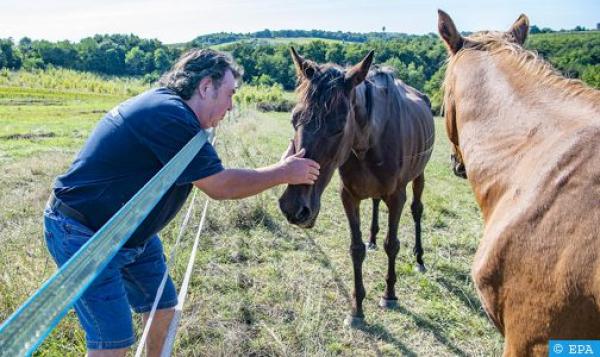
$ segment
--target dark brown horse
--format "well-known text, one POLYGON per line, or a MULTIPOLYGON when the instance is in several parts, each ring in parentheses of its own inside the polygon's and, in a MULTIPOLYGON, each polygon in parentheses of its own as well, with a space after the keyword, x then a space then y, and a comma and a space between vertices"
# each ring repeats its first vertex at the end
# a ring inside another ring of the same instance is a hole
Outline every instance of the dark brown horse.
POLYGON ((447 130, 454 149, 455 173, 468 178, 483 214, 485 228, 472 268, 472 277, 485 310, 505 339, 504 356, 548 356, 548 339, 600 339, 600 93, 578 81, 565 78, 533 53, 522 48, 528 33, 528 18, 522 14, 507 32, 481 32, 462 38, 449 16, 440 10, 438 24, 440 34, 449 51, 450 57, 446 72, 444 104, 447 130))
POLYGON ((394 287, 396 282, 395 261, 400 245, 397 234, 400 215, 406 200, 406 185, 412 181, 414 199, 411 206, 416 232, 414 251, 420 270, 424 270, 421 242, 421 219, 423 208, 421 197, 424 186, 424 170, 432 151, 434 139, 434 126, 428 98, 424 95, 395 78, 389 70, 369 70, 373 57, 373 50, 358 65, 346 70, 332 64, 320 65, 303 58, 292 48, 292 55, 300 80, 298 90, 300 100, 293 112, 292 121, 295 131, 293 143, 296 150, 306 149, 306 156, 320 163, 320 176, 313 186, 304 185, 288 186, 280 200, 280 207, 290 223, 309 228, 314 225, 320 209, 320 197, 338 167, 342 182, 341 197, 351 231, 350 251, 354 270, 354 299, 351 316, 345 321, 351 325, 362 323, 364 316, 362 304, 365 294, 362 278, 362 264, 366 254, 366 248, 361 236, 359 206, 362 200, 372 198, 374 206, 370 240, 370 247, 375 248, 378 229, 378 205, 382 199, 389 208, 389 225, 384 247, 388 257, 387 287, 379 305, 383 307, 394 307, 397 303, 394 287))

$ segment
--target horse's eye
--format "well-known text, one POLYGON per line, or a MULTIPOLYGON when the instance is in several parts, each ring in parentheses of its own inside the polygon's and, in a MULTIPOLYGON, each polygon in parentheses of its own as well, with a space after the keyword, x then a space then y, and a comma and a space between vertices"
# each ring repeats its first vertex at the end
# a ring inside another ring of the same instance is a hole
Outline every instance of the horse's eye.
POLYGON ((329 137, 331 138, 335 138, 344 133, 344 128, 342 127, 341 129, 337 129, 333 130, 329 133, 329 137))

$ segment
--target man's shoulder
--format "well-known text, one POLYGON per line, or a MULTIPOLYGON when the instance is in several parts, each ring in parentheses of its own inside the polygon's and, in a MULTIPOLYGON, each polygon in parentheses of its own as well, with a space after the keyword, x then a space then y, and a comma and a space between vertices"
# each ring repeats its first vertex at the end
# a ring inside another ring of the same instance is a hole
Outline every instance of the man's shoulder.
POLYGON ((163 87, 159 87, 148 90, 118 105, 113 111, 118 112, 122 117, 127 118, 140 115, 146 118, 154 114, 163 115, 173 114, 175 116, 184 116, 193 114, 189 108, 184 102, 183 99, 170 89, 163 87))

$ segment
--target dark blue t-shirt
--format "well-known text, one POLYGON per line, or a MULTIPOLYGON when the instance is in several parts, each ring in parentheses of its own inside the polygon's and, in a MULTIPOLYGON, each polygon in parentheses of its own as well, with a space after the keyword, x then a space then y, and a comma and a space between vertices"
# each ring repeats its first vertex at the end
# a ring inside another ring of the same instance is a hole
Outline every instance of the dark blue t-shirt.
MULTIPOLYGON (((66 174, 58 177, 55 183, 54 192, 59 199, 85 216, 88 226, 96 231, 103 225, 128 201, 196 134, 202 130, 195 114, 183 100, 171 90, 164 88, 156 88, 141 94, 121 104, 105 115, 97 125, 66 174)), ((152 236, 157 233, 173 218, 183 205, 193 186, 192 182, 215 174, 223 170, 221 161, 210 143, 206 143, 175 183, 164 196, 126 243, 128 247, 142 245, 152 236)))

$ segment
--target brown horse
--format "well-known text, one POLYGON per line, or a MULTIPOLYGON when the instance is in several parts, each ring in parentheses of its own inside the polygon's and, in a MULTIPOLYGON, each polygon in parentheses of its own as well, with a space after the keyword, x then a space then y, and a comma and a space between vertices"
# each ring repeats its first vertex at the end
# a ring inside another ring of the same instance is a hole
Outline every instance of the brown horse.
POLYGON ((314 225, 320 209, 320 197, 338 167, 342 183, 341 197, 351 231, 350 251, 354 270, 354 298, 351 315, 345 322, 351 325, 360 324, 364 317, 362 304, 365 294, 362 278, 362 264, 366 254, 366 247, 361 238, 359 207, 360 201, 372 197, 374 206, 370 240, 370 247, 375 248, 378 229, 378 206, 381 199, 389 207, 389 225, 384 247, 388 257, 387 287, 380 303, 381 307, 394 307, 397 303, 394 287, 396 282, 395 261, 400 246, 397 234, 400 215, 406 199, 406 185, 412 181, 414 199, 411 207, 416 229, 414 252, 420 269, 424 270, 421 242, 421 219, 423 208, 421 197, 424 186, 424 168, 430 157, 434 139, 434 127, 428 98, 424 95, 395 78, 390 71, 384 70, 369 71, 373 56, 373 50, 357 65, 346 70, 332 64, 320 65, 303 58, 292 48, 291 52, 299 77, 298 93, 301 99, 293 111, 292 122, 296 132, 292 143, 296 150, 306 149, 306 156, 320 163, 320 176, 313 186, 304 185, 288 186, 280 199, 280 207, 290 223, 309 228, 314 225))
POLYGON ((528 32, 528 18, 522 14, 508 32, 482 32, 463 38, 448 15, 439 10, 439 32, 450 53, 445 82, 445 116, 448 135, 454 147, 455 173, 468 178, 483 214, 485 226, 483 238, 476 253, 471 275, 485 310, 505 338, 504 356, 547 355, 549 339, 600 339, 600 91, 589 88, 579 81, 564 78, 534 54, 522 48, 528 32))

